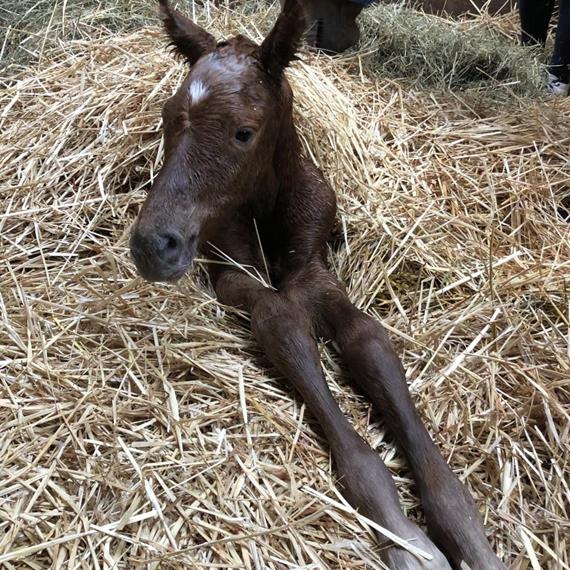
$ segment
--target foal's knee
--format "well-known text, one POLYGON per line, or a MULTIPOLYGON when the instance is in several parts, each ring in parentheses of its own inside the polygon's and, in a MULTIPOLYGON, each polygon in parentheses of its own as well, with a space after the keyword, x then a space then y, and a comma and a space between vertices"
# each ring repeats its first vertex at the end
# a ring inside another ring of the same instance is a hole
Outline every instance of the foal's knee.
POLYGON ((276 367, 286 376, 301 393, 305 397, 312 398, 311 393, 306 387, 320 381, 321 376, 320 359, 310 319, 304 311, 288 298, 280 294, 275 294, 259 300, 252 311, 252 331, 267 355, 276 367))
POLYGON ((341 352, 348 358, 357 357, 363 364, 372 357, 378 357, 379 353, 385 356, 388 354, 395 354, 388 334, 378 321, 356 309, 355 308, 341 326, 337 326, 335 333, 335 339, 341 352))
POLYGON ((402 364, 393 347, 387 332, 376 320, 356 310, 351 317, 336 332, 336 340, 348 372, 356 383, 369 395, 377 405, 381 405, 389 419, 399 422, 399 415, 406 415, 405 421, 409 420, 415 413, 411 410, 409 393, 402 364))
POLYGON ((279 293, 270 292, 266 295, 260 296, 253 308, 251 315, 252 331, 261 344, 266 348, 269 343, 273 349, 282 352, 291 352, 299 349, 300 345, 304 345, 307 337, 310 333, 310 324, 305 313, 293 302, 279 293))

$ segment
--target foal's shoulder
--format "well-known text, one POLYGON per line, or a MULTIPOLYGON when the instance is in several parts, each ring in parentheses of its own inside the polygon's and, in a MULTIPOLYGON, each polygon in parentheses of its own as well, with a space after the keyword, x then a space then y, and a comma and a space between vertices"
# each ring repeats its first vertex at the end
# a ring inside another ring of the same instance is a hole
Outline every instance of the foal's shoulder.
POLYGON ((336 196, 334 190, 326 179, 322 171, 310 159, 303 159, 302 168, 302 174, 299 186, 299 189, 305 200, 314 201, 321 205, 336 208, 336 196))
POLYGON ((316 240, 326 240, 333 224, 336 213, 336 195, 318 167, 308 160, 303 160, 300 171, 292 183, 280 191, 280 203, 279 214, 288 231, 288 235, 305 235, 316 240))

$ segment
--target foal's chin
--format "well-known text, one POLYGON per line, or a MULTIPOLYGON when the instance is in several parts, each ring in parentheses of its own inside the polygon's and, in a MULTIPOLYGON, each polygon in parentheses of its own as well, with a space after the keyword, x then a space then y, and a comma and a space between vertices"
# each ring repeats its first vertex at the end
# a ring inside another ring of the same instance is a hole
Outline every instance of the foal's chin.
POLYGON ((178 281, 192 266, 192 260, 173 267, 165 266, 152 266, 149 264, 144 264, 138 263, 135 259, 135 265, 140 276, 148 282, 161 282, 172 283, 178 281))

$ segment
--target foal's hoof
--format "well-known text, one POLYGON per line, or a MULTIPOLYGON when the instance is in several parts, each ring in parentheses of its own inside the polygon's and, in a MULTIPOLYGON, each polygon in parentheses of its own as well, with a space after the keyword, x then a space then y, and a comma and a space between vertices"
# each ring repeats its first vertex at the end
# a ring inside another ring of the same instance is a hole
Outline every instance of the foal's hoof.
POLYGON ((452 570, 448 562, 441 552, 430 552, 433 556, 432 560, 421 559, 410 553, 400 548, 393 548, 390 553, 386 555, 385 560, 388 566, 392 570, 452 570))
POLYGON ((494 554, 486 555, 481 557, 475 562, 468 563, 467 561, 462 561, 460 566, 458 568, 461 570, 507 570, 507 568, 494 554))
MULTIPOLYGON (((406 531, 398 531, 398 535, 410 542, 410 544, 422 550, 426 553, 432 556, 432 560, 421 558, 398 546, 392 546, 380 555, 391 570, 452 570, 450 565, 446 558, 442 553, 419 528, 412 523, 407 526, 406 531)), ((385 537, 379 537, 384 543, 385 537)))

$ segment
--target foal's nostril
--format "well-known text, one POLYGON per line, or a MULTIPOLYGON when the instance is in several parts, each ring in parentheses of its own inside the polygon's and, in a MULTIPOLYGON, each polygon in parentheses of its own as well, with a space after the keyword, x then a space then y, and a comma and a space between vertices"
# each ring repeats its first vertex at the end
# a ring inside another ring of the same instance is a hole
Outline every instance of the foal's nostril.
POLYGON ((182 248, 182 240, 178 235, 171 233, 162 233, 156 235, 153 240, 156 251, 163 261, 170 262, 176 261, 180 255, 182 248))
POLYGON ((178 243, 175 237, 170 235, 166 237, 167 242, 165 247, 169 250, 177 249, 178 247, 178 243))

